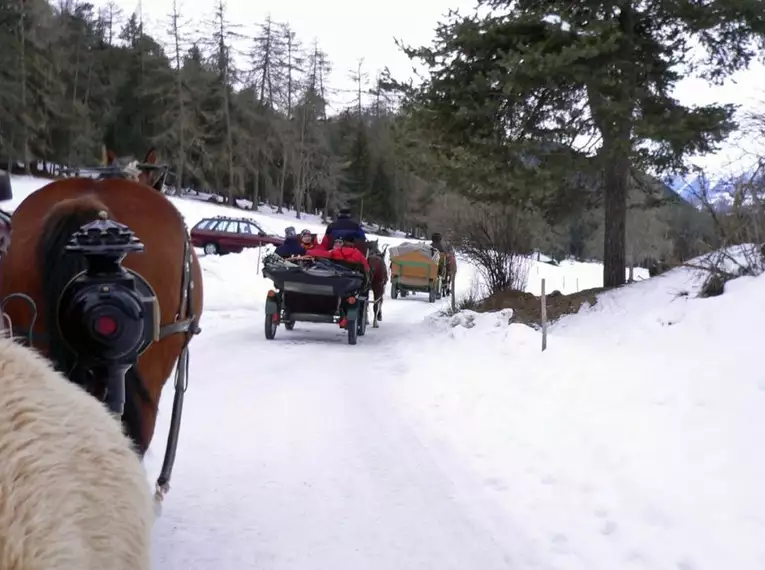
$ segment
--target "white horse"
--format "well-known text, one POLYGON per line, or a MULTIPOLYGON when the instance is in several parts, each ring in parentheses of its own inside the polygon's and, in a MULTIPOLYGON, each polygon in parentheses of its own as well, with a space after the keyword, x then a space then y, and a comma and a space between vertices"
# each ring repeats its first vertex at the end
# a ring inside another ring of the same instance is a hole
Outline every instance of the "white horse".
POLYGON ((0 570, 150 570, 150 537, 154 516, 151 492, 142 464, 120 424, 99 401, 55 371, 49 363, 35 352, 5 338, 0 338, 0 570))

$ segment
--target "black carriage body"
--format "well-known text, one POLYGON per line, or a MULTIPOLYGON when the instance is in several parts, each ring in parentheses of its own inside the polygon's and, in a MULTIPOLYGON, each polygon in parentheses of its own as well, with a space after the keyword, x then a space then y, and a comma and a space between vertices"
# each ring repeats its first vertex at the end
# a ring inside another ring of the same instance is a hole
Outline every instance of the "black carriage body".
POLYGON ((269 294, 266 302, 267 330, 267 337, 273 338, 276 326, 282 322, 290 330, 296 322, 332 323, 342 323, 345 319, 349 324, 349 342, 355 345, 356 331, 363 335, 365 327, 358 323, 365 322, 366 310, 366 277, 346 264, 332 260, 322 259, 296 263, 286 262, 280 258, 264 260, 264 276, 272 280, 276 290, 269 294), (267 324, 270 318, 273 325, 267 324))
POLYGON ((363 275, 337 263, 331 262, 316 263, 309 267, 294 266, 290 267, 265 267, 263 272, 265 276, 273 281, 276 288, 283 292, 307 295, 338 297, 344 297, 359 291, 363 286, 365 279, 363 275))

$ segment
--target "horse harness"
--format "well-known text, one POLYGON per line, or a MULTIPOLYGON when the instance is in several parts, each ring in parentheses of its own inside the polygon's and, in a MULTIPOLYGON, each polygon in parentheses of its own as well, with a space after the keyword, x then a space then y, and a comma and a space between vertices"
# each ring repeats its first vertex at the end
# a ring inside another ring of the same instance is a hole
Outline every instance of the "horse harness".
POLYGON ((201 330, 198 325, 199 315, 194 315, 193 304, 193 295, 194 285, 192 277, 192 271, 193 251, 188 231, 185 227, 186 233, 184 252, 183 270, 181 282, 181 300, 174 323, 160 326, 158 341, 175 334, 185 334, 185 339, 176 366, 174 385, 175 390, 171 415, 170 427, 161 471, 156 483, 155 496, 155 504, 159 506, 170 488, 169 484, 176 455, 185 393, 188 386, 189 366, 189 344, 194 335, 199 334, 201 330))
MULTIPOLYGON (((170 488, 169 484, 176 456, 185 394, 188 385, 189 367, 189 344, 193 336, 201 332, 198 325, 199 315, 194 315, 193 306, 192 249, 188 228, 184 225, 185 234, 183 268, 181 283, 181 300, 174 322, 166 325, 160 325, 158 341, 176 334, 185 334, 185 339, 176 366, 174 382, 174 396, 170 424, 164 458, 156 485, 154 498, 156 507, 160 508, 164 497, 170 488)), ((147 165, 139 165, 136 160, 121 168, 121 176, 138 182, 140 172, 147 165)), ((155 183, 154 188, 160 190, 167 173, 165 168, 163 174, 155 183)))

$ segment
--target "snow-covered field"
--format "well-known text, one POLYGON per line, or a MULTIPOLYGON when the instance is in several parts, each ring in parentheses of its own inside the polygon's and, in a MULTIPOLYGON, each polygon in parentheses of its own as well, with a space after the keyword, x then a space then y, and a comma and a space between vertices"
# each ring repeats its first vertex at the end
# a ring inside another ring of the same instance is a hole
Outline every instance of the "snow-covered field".
MULTIPOLYGON (((598 304, 551 327, 547 352, 540 353, 540 333, 509 322, 507 313, 443 315, 421 295, 384 303, 384 321, 352 347, 335 326, 299 324, 292 333, 280 328, 273 342, 263 336, 263 300, 270 283, 259 274, 257 250, 237 255, 201 258, 205 279, 203 334, 192 342, 191 377, 172 488, 156 526, 156 569, 382 570, 613 569, 740 570, 765 569, 765 462, 758 446, 765 435, 765 375, 762 364, 761 318, 765 313, 765 277, 737 279, 721 298, 694 299, 699 283, 684 269, 601 296, 598 304)), ((531 265, 529 290, 536 291, 543 276, 549 289, 576 290, 599 285, 599 265, 565 263, 558 268, 542 263, 531 265)), ((146 462, 151 476, 160 468, 172 397, 164 395, 156 438, 146 462)), ((318 220, 236 211, 280 232, 288 224, 323 231, 318 220)), ((225 213, 219 206, 179 198, 174 201, 191 225, 205 215, 225 213)), ((456 286, 464 294, 475 284, 475 270, 462 263, 456 286)), ((41 184, 14 176, 15 202, 41 184)))

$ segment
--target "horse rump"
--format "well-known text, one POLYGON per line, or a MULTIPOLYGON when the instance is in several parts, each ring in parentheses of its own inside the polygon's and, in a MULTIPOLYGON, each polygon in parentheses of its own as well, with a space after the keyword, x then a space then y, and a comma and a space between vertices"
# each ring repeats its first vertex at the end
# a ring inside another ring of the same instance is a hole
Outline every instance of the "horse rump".
MULTIPOLYGON (((84 256, 67 252, 66 247, 74 234, 84 225, 98 219, 104 214, 110 215, 109 209, 94 195, 64 200, 54 206, 44 220, 37 253, 37 264, 41 275, 43 307, 42 318, 48 334, 47 355, 57 370, 99 399, 104 397, 104 386, 95 384, 91 374, 77 365, 77 359, 62 336, 58 321, 58 306, 65 288, 78 274, 86 270, 87 265, 84 256)), ((122 420, 127 434, 134 443, 138 453, 142 455, 146 451, 141 432, 142 417, 139 401, 146 401, 150 398, 136 367, 132 366, 125 375, 125 399, 122 420)))
MULTIPOLYGON (((107 207, 94 196, 86 196, 62 201, 54 206, 43 221, 42 230, 37 253, 37 263, 41 277, 44 304, 42 317, 48 334, 48 357, 59 371, 66 374, 73 370, 75 363, 75 356, 69 349, 63 339, 58 324, 58 307, 61 296, 65 288, 74 277, 86 269, 85 257, 67 253, 66 248, 72 237, 82 226, 98 219, 102 212, 109 214, 107 207)), ((81 385, 85 385, 84 379, 69 377, 73 381, 81 385)))

